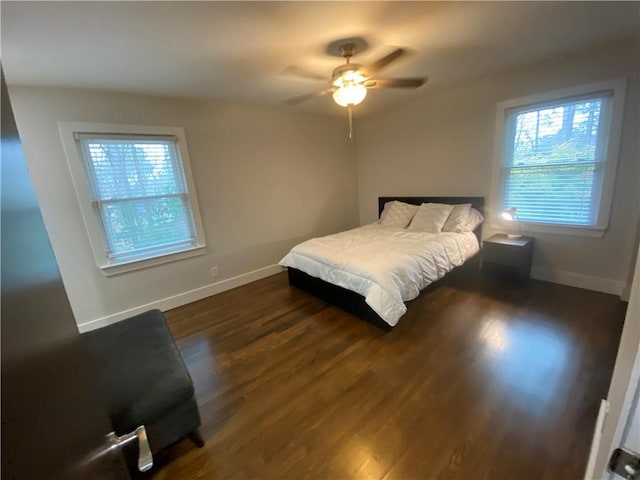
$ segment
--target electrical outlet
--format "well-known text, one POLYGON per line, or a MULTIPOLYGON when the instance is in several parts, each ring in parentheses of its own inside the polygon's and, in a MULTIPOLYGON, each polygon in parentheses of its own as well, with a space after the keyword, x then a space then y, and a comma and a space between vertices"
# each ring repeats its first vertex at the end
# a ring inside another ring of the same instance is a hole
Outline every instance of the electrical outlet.
POLYGON ((210 268, 210 274, 212 278, 217 278, 219 275, 219 271, 217 266, 215 266, 210 268))

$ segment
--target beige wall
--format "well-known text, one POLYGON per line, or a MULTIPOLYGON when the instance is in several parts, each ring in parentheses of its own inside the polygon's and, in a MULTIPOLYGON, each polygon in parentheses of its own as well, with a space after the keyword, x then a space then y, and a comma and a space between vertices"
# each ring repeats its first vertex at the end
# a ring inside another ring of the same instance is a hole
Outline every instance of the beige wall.
MULTIPOLYGON (((275 264, 293 244, 303 239, 349 228, 359 223, 373 222, 377 215, 377 197, 381 195, 479 195, 490 196, 496 104, 501 101, 555 89, 625 76, 629 79, 620 159, 610 228, 603 239, 535 233, 534 274, 541 278, 617 293, 629 280, 639 212, 638 75, 638 40, 608 46, 566 58, 471 81, 442 90, 416 92, 405 105, 356 120, 356 149, 347 141, 343 122, 335 117, 311 115, 280 108, 69 89, 22 87, 9 87, 20 133, 46 224, 77 321, 82 324, 125 312, 275 264), (73 189, 57 126, 58 121, 94 122, 176 126, 185 128, 208 247, 206 255, 107 278, 95 265, 73 189), (220 277, 214 281, 208 274, 211 266, 219 266, 220 277)), ((484 236, 494 233, 487 223, 484 236)))
MULTIPOLYGON (((626 76, 628 82, 623 134, 614 201, 609 230, 603 239, 535 233, 534 273, 537 277, 618 293, 627 284, 632 261, 639 210, 640 160, 638 133, 639 41, 635 40, 609 45, 580 54, 467 82, 447 89, 419 92, 408 104, 358 120, 356 131, 360 219, 361 223, 371 222, 377 215, 377 197, 384 195, 482 195, 490 199, 496 111, 497 102, 542 92, 626 76)), ((485 237, 494 233, 486 224, 483 233, 485 237)))
POLYGON ((330 117, 299 113, 281 108, 260 107, 209 101, 185 100, 70 89, 10 87, 10 93, 21 138, 44 218, 77 321, 80 325, 277 263, 287 250, 302 239, 346 229, 357 225, 357 182, 353 147, 346 138, 344 124, 330 117), (178 126, 185 130, 207 243, 206 255, 107 278, 95 265, 71 180, 57 125, 57 121, 69 121, 178 126), (214 281, 208 274, 211 266, 219 266, 220 277, 214 281))

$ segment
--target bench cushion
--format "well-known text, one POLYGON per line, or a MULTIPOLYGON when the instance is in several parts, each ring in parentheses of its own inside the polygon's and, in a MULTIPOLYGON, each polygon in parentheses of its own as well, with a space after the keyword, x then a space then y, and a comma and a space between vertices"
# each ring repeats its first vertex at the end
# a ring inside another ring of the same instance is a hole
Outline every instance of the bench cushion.
POLYGON ((158 310, 151 310, 112 325, 83 334, 90 347, 97 355, 103 374, 103 382, 108 401, 109 413, 115 430, 118 435, 130 432, 140 425, 152 423, 166 412, 192 397, 194 392, 192 381, 172 337, 162 313, 158 310))

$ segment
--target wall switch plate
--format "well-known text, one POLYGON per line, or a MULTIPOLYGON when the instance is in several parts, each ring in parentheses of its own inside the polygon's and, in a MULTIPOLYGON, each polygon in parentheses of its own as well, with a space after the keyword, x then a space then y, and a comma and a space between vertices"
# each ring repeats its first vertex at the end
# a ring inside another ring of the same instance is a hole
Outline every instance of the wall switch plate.
POLYGON ((210 274, 212 278, 217 278, 219 275, 219 271, 217 266, 215 266, 210 268, 210 274))

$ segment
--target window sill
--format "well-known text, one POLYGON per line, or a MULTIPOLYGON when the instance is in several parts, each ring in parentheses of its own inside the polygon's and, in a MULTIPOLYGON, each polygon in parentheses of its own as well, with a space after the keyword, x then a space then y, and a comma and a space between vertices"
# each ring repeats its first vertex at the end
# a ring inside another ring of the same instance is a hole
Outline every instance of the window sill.
POLYGON ((206 246, 203 244, 198 246, 177 252, 169 253, 157 257, 138 260, 134 260, 112 264, 98 265, 104 275, 109 277, 133 271, 147 268, 180 260, 205 254, 206 246))
MULTIPOLYGON (((607 229, 599 227, 591 227, 547 224, 537 223, 529 223, 521 222, 521 225, 523 234, 528 233, 544 233, 569 236, 578 236, 594 238, 602 238, 605 236, 607 229)), ((506 233, 513 233, 518 231, 517 222, 508 222, 492 221, 490 226, 494 229, 506 233)))

